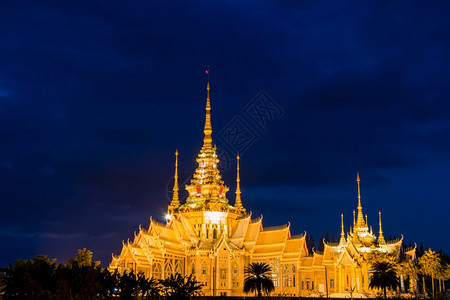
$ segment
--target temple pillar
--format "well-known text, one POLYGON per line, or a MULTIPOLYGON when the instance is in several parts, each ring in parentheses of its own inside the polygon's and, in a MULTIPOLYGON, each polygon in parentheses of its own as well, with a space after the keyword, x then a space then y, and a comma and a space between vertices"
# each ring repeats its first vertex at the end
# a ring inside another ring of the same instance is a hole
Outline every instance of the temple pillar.
POLYGON ((356 283, 356 274, 355 267, 353 264, 352 266, 351 283, 350 289, 353 291, 355 291, 356 283))
POLYGON ((369 277, 369 270, 367 264, 366 267, 366 279, 367 277, 366 289, 365 289, 367 293, 370 289, 369 286, 370 282, 369 277))
POLYGON ((227 289, 231 290, 232 288, 232 273, 231 262, 230 255, 228 255, 227 273, 227 289))
POLYGON ((339 289, 337 289, 339 283, 337 275, 337 268, 338 267, 334 266, 334 279, 333 277, 334 281, 333 292, 335 292, 339 289))
POLYGON ((400 286, 401 292, 404 292, 405 290, 404 280, 403 275, 400 275, 400 286))
POLYGON ((214 262, 214 254, 211 254, 211 259, 210 276, 210 295, 213 296, 214 296, 215 285, 214 278, 215 267, 214 262))
POLYGON ((317 277, 317 271, 315 270, 313 270, 313 281, 314 289, 312 290, 318 290, 317 277))
POLYGON ((342 267, 343 266, 339 265, 338 274, 339 281, 338 286, 338 292, 342 293, 341 292, 343 291, 343 287, 342 272, 342 267))
POLYGON ((360 286, 361 286, 359 290, 364 292, 364 285, 363 270, 363 266, 361 266, 359 270, 360 282, 361 280, 360 286))
POLYGON ((219 295, 219 293, 217 291, 218 288, 220 288, 220 275, 219 260, 217 254, 218 254, 217 252, 214 259, 215 261, 215 272, 214 276, 215 278, 215 295, 219 295))

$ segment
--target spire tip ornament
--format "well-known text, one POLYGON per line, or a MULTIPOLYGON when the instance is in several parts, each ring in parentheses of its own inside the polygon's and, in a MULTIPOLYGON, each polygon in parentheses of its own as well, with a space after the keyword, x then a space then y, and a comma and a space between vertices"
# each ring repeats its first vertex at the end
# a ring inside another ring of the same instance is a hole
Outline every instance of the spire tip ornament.
POLYGON ((211 148, 212 146, 212 135, 211 115, 210 94, 209 73, 209 66, 205 73, 208 75, 207 84, 207 97, 206 110, 206 114, 204 130, 204 143, 203 147, 206 147, 211 148))

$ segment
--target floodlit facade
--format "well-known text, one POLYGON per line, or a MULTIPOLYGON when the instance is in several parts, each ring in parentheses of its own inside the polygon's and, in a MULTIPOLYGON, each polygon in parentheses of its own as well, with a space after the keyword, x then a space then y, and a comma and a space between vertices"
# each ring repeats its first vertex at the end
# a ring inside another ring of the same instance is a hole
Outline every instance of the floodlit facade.
POLYGON ((161 279, 176 273, 184 275, 194 274, 198 280, 204 284, 203 293, 207 295, 219 295, 236 296, 243 295, 244 269, 250 262, 265 262, 271 266, 275 288, 274 295, 304 296, 314 294, 329 295, 351 291, 362 293, 370 292, 368 286, 370 279, 370 262, 376 254, 385 253, 394 258, 415 259, 415 249, 401 252, 402 239, 387 243, 383 235, 380 212, 378 239, 364 218, 361 202, 359 173, 357 177, 358 191, 358 201, 357 214, 353 213, 353 228, 345 235, 342 215, 341 236, 338 244, 325 243, 323 253, 315 252, 309 253, 306 244, 305 234, 291 235, 290 224, 268 228, 263 226, 262 217, 254 219, 246 212, 241 199, 239 168, 239 155, 237 159, 237 173, 235 201, 233 206, 227 196, 228 188, 223 181, 218 166, 219 160, 212 142, 211 109, 208 83, 203 145, 196 159, 198 165, 189 184, 185 186, 188 196, 185 203, 180 203, 178 181, 178 152, 176 152, 173 197, 167 211, 166 224, 151 219, 149 227, 145 229, 140 227, 138 232, 131 241, 124 242, 121 252, 118 256, 113 255, 109 270, 144 272, 146 276, 161 279))

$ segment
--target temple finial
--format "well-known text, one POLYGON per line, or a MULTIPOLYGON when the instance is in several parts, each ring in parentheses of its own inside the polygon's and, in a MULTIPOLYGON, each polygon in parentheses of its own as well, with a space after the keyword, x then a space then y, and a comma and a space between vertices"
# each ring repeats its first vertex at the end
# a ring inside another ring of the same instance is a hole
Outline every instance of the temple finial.
POLYGON ((235 207, 240 211, 246 212, 245 211, 245 209, 242 204, 240 194, 241 194, 240 185, 240 168, 239 163, 240 157, 238 154, 236 158, 237 160, 237 168, 236 187, 236 194, 235 207))
POLYGON ((360 179, 359 172, 357 172, 357 178, 356 178, 358 190, 358 204, 357 211, 358 211, 356 223, 355 228, 361 228, 366 227, 367 223, 366 225, 364 221, 364 216, 362 210, 361 200, 360 185, 360 179))
POLYGON ((360 186, 360 179, 359 172, 357 172, 357 179, 356 179, 358 187, 358 208, 362 207, 361 206, 361 201, 360 186))
POLYGON ((339 243, 339 245, 344 245, 346 241, 345 240, 344 226, 343 215, 342 213, 341 215, 341 235, 339 243))
POLYGON ((380 210, 379 212, 379 231, 378 244, 381 245, 385 245, 386 243, 383 233, 382 229, 381 212, 380 210))
POLYGON ((206 111, 206 115, 204 131, 204 147, 212 147, 212 138, 211 133, 212 135, 211 116, 210 93, 209 74, 209 66, 208 69, 204 72, 206 73, 208 77, 207 88, 207 96, 206 111))
POLYGON ((176 150, 175 155, 176 156, 175 165, 174 183, 173 190, 173 195, 172 200, 169 206, 169 212, 173 212, 174 209, 179 207, 180 206, 179 197, 178 178, 178 150, 176 150))

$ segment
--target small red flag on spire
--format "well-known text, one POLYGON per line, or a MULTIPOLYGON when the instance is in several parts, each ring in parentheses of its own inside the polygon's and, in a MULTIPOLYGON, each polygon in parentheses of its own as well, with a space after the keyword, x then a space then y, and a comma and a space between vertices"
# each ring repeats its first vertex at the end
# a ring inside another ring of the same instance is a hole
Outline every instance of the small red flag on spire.
POLYGON ((205 74, 209 74, 209 68, 205 70, 205 74))

